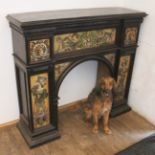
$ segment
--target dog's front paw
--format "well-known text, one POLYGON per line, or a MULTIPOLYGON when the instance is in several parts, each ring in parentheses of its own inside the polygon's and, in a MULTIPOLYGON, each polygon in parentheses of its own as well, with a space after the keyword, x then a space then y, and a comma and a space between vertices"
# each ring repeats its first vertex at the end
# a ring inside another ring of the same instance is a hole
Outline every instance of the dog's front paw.
POLYGON ((111 135, 112 133, 113 132, 109 129, 104 129, 104 133, 108 135, 111 135))
POLYGON ((96 134, 98 133, 98 127, 93 127, 92 132, 96 134))

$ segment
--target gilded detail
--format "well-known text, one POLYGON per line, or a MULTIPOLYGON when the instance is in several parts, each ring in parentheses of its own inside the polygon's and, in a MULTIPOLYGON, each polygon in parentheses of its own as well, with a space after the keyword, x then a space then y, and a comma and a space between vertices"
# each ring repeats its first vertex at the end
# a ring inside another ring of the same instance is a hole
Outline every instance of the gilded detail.
POLYGON ((61 75, 64 70, 70 65, 70 62, 65 62, 67 63, 56 64, 55 67, 55 80, 59 80, 58 79, 61 75))
POLYGON ((126 86, 128 76, 130 64, 130 56, 121 56, 119 64, 118 73, 118 75, 116 83, 114 87, 114 90, 115 94, 114 92, 115 96, 114 99, 117 100, 122 100, 124 98, 126 86))
POLYGON ((115 54, 113 53, 108 54, 104 55, 104 56, 112 65, 114 68, 115 62, 115 54))
POLYGON ((107 28, 105 29, 100 30, 96 30, 81 32, 73 33, 57 35, 54 38, 54 51, 56 54, 59 53, 63 53, 68 52, 75 51, 88 48, 93 48, 101 46, 110 45, 111 45, 115 44, 116 36, 116 28, 107 28))
POLYGON ((30 77, 31 93, 32 110, 33 116, 33 124, 35 129, 38 128, 48 125, 50 123, 49 112, 49 97, 48 80, 48 73, 42 73, 40 74, 34 75, 30 77))
POLYGON ((34 63, 47 60, 50 58, 50 40, 48 39, 39 39, 41 40, 36 40, 30 41, 29 46, 30 50, 29 48, 30 54, 30 63, 34 63))
POLYGON ((135 44, 136 42, 138 30, 137 27, 129 27, 131 28, 126 28, 125 33, 125 37, 124 44, 127 45, 135 44))

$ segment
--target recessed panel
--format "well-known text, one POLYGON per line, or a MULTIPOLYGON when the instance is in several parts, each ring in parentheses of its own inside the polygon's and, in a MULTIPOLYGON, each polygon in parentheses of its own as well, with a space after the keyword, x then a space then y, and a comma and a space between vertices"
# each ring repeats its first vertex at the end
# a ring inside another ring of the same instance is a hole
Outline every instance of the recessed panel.
POLYGON ((50 40, 48 39, 41 39, 39 40, 34 40, 29 42, 29 55, 30 63, 35 63, 43 61, 46 61, 50 59, 50 40))
POLYGON ((115 96, 114 99, 118 101, 119 100, 125 99, 124 98, 126 90, 127 81, 129 72, 131 57, 129 56, 121 56, 120 59, 118 71, 118 75, 117 80, 114 87, 115 96))
POLYGON ((64 62, 66 63, 56 64, 55 67, 55 80, 59 80, 58 79, 61 75, 63 72, 64 70, 65 72, 65 70, 70 64, 70 62, 64 62))
POLYGON ((33 124, 35 129, 38 128, 48 125, 49 125, 50 121, 49 114, 49 90, 48 77, 48 73, 43 73, 35 75, 34 75, 30 77, 31 93, 32 112, 33 118, 33 124))
POLYGON ((104 56, 112 65, 114 68, 115 62, 115 54, 113 53, 108 53, 110 54, 105 54, 104 56))
POLYGON ((126 28, 125 33, 124 45, 130 45, 135 44, 137 39, 138 29, 137 27, 128 27, 130 28, 126 28))
POLYGON ((111 45, 115 44, 116 36, 116 28, 105 28, 107 29, 96 30, 80 32, 72 33, 57 35, 54 38, 54 52, 55 54, 60 53, 64 53, 74 51, 76 51, 89 48, 93 48, 101 46, 111 45))

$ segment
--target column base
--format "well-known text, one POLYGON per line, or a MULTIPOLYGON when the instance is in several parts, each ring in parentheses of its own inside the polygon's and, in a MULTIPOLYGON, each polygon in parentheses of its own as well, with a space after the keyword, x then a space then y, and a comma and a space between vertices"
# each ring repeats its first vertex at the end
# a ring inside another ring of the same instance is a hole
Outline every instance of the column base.
POLYGON ((117 116, 126 112, 130 111, 132 109, 126 104, 122 104, 118 106, 113 108, 112 109, 110 116, 113 117, 117 116))
POLYGON ((41 134, 34 137, 32 137, 28 134, 29 132, 23 125, 20 121, 17 125, 17 126, 19 129, 25 140, 29 146, 31 148, 35 147, 44 143, 54 140, 61 137, 60 136, 60 135, 58 131, 56 130, 50 131, 46 133, 41 134))

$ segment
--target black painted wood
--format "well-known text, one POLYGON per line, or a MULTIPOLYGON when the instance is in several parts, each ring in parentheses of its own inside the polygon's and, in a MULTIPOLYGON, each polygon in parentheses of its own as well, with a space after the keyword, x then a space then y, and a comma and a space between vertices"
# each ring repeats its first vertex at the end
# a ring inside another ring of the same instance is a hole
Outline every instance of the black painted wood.
POLYGON ((17 84, 20 112, 20 121, 18 126, 22 134, 30 147, 33 147, 54 139, 61 137, 58 130, 58 94, 59 88, 63 80, 66 76, 70 70, 82 62, 90 60, 96 60, 101 62, 101 64, 106 65, 109 70, 114 78, 117 79, 118 73, 118 68, 120 61, 120 56, 127 55, 131 56, 131 61, 128 73, 127 83, 125 92, 125 96, 123 100, 118 103, 114 103, 112 109, 111 116, 116 116, 120 114, 130 110, 130 108, 127 104, 127 101, 131 78, 134 61, 134 59, 136 52, 138 37, 138 35, 135 43, 128 46, 124 45, 125 32, 126 28, 131 27, 137 27, 139 34, 140 25, 147 13, 124 8, 95 8, 93 9, 81 9, 67 10, 51 11, 27 13, 13 14, 8 15, 7 18, 9 22, 12 29, 13 43, 13 49, 15 64, 17 84), (54 36, 58 34, 79 32, 103 29, 104 28, 116 28, 117 31, 115 44, 113 45, 96 47, 97 48, 83 49, 77 52, 73 52, 54 54, 53 46, 53 40, 54 36), (47 72, 49 76, 49 86, 50 118, 51 116, 50 124, 38 129, 34 129, 33 124, 33 119, 31 98, 30 81, 30 76, 43 72, 47 72), (29 42, 32 40, 44 39, 45 38, 50 40, 50 60, 40 62, 32 64, 30 62, 29 42), (55 79, 55 65, 63 62, 72 62, 61 75, 57 82, 55 79), (116 53, 116 61, 114 67, 102 56, 109 53, 116 53))

